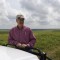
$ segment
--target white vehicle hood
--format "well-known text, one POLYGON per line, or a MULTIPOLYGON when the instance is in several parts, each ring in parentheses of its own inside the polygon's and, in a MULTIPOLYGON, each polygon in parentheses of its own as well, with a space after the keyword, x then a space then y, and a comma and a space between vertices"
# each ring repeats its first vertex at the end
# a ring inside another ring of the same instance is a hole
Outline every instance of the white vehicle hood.
POLYGON ((0 60, 39 60, 37 56, 27 52, 17 49, 8 47, 2 46, 0 46, 0 60))

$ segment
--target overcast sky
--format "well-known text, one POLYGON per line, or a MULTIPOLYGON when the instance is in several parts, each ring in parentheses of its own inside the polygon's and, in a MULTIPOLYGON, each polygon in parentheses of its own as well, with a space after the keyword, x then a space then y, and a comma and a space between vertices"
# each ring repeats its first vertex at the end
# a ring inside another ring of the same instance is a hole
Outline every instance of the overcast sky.
POLYGON ((23 14, 25 18, 25 25, 31 28, 32 29, 53 29, 51 28, 56 29, 60 29, 60 0, 0 0, 0 29, 9 29, 17 25, 16 23, 16 19, 15 19, 17 14, 23 14))

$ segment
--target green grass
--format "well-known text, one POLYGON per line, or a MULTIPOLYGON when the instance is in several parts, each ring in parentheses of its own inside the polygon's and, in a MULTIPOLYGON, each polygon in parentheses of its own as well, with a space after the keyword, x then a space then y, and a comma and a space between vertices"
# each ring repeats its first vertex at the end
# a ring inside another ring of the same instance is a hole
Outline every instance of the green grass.
MULTIPOLYGON (((46 52, 49 57, 53 59, 51 60, 60 60, 60 30, 35 30, 37 31, 33 31, 34 35, 35 35, 37 40, 35 46, 35 47, 40 48, 41 48, 42 51, 46 52)), ((2 44, 6 44, 7 42, 8 37, 8 33, 7 32, 5 33, 1 31, 0 36, 0 46, 2 44)))

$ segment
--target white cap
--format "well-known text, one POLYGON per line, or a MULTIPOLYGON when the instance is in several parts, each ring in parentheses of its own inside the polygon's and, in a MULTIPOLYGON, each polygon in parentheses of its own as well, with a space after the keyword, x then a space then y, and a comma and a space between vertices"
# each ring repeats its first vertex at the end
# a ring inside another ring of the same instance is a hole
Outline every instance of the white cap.
POLYGON ((16 19, 19 18, 24 18, 24 16, 20 14, 21 15, 17 15, 16 18, 16 19))

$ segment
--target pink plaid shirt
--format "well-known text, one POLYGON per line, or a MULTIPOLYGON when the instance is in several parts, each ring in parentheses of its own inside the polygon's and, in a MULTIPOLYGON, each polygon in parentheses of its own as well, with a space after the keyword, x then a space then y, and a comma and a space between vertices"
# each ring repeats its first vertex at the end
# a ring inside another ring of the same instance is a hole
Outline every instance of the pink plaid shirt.
POLYGON ((8 43, 12 45, 15 45, 19 43, 24 44, 28 44, 32 47, 33 47, 36 41, 36 39, 33 34, 31 29, 25 26, 24 26, 22 30, 19 29, 17 25, 16 27, 12 28, 9 33, 8 43))

